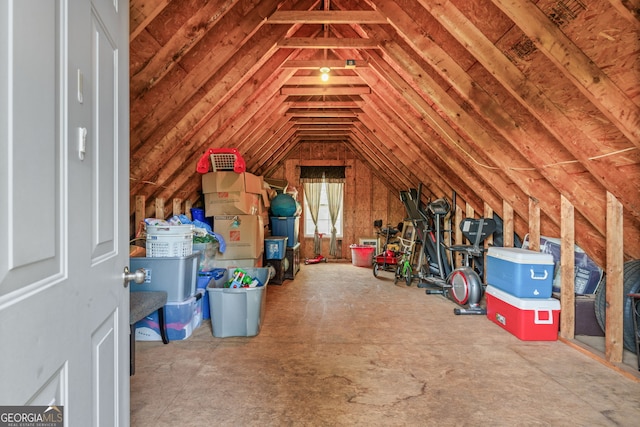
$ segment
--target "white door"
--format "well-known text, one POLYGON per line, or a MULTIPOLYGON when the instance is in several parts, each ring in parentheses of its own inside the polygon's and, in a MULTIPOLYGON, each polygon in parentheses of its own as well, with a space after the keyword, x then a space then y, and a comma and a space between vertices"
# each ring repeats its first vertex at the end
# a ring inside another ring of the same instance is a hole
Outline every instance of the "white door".
POLYGON ((128 263, 129 142, 128 137, 128 1, 119 0, 1 0, 0 11, 0 405, 63 405, 66 426, 127 426, 129 422, 129 399, 128 290, 123 283, 123 269, 128 263))

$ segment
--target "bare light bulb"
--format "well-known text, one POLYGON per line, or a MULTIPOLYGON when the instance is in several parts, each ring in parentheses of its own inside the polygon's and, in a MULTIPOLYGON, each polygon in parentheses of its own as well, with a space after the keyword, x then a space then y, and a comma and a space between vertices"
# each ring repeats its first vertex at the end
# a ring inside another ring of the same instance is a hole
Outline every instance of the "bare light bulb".
POLYGON ((322 73, 321 75, 321 79, 323 82, 327 82, 329 79, 329 74, 327 73, 322 73))

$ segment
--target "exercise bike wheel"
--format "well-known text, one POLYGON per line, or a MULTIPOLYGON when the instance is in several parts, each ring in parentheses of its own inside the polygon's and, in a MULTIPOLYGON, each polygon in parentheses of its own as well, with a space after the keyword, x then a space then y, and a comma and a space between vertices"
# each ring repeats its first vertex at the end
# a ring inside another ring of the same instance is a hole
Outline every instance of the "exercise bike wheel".
POLYGON ((449 293, 455 302, 460 305, 464 305, 468 302, 473 306, 477 305, 482 297, 482 286, 481 281, 477 273, 472 269, 468 267, 459 267, 450 275, 449 282, 451 289, 449 293))

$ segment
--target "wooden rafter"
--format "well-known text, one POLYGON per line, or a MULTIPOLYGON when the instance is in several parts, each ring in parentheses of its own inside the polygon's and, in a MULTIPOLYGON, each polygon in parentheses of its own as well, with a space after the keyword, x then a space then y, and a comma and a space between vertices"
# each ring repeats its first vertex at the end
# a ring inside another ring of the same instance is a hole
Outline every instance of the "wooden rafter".
POLYGON ((349 11, 322 11, 316 10, 312 11, 290 10, 278 10, 271 15, 267 20, 267 24, 383 24, 387 23, 386 19, 383 15, 376 11, 365 11, 361 10, 349 11))

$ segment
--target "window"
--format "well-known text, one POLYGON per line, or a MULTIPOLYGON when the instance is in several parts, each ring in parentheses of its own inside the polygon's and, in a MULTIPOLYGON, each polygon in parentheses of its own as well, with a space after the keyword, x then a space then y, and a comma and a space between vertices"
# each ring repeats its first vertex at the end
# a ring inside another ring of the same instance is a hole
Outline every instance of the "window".
MULTIPOLYGON (((331 222, 327 192, 327 187, 330 183, 323 182, 321 188, 319 212, 318 213, 318 232, 328 238, 330 236, 331 228, 331 222)), ((314 236, 315 226, 310 212, 308 203, 304 203, 305 212, 304 217, 304 236, 311 238, 314 236)), ((341 238, 343 234, 342 225, 343 212, 342 205, 343 200, 340 200, 340 210, 335 225, 337 232, 336 237, 341 238)))
MULTIPOLYGON (((301 166, 300 177, 304 190, 305 221, 303 225, 303 233, 305 237, 314 237, 315 231, 314 216, 316 219, 319 233, 331 238, 330 255, 336 255, 337 249, 336 239, 343 236, 342 224, 343 220, 343 211, 345 172, 345 166, 301 166), (335 235, 331 235, 333 225, 336 230, 335 235), (335 224, 332 225, 332 213, 335 224)), ((319 250, 319 240, 314 238, 314 247, 317 253, 319 250)))

